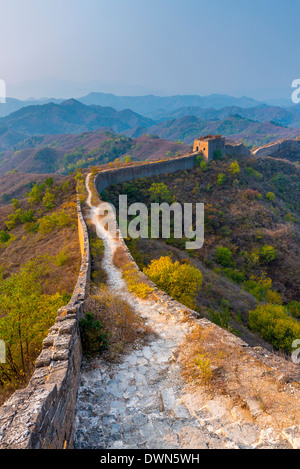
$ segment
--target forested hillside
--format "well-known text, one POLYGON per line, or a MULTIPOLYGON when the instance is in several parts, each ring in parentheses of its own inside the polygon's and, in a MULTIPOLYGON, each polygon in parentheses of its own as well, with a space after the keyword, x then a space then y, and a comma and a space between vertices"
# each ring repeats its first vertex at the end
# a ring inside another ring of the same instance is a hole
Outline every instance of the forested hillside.
POLYGON ((41 350, 43 340, 46 336, 50 327, 54 324, 58 308, 68 304, 77 281, 80 263, 80 252, 78 234, 76 183, 74 176, 68 176, 55 183, 52 177, 47 177, 42 181, 34 183, 23 197, 12 199, 12 204, 0 207, 0 334, 6 345, 6 365, 0 365, 0 404, 16 389, 26 385, 34 368, 35 361, 41 350))
MULTIPOLYGON (((195 308, 203 315, 223 326, 236 331, 249 341, 256 341, 257 334, 280 350, 288 350, 289 328, 273 332, 272 313, 278 316, 275 328, 279 328, 280 321, 286 319, 295 335, 299 334, 300 298, 299 274, 300 270, 300 214, 299 166, 272 159, 256 159, 247 157, 236 160, 226 158, 208 163, 200 160, 196 169, 160 177, 146 178, 112 187, 102 195, 117 206, 119 194, 128 194, 128 203, 143 202, 149 207, 152 202, 205 203, 205 243, 201 250, 185 251, 185 239, 174 239, 173 235, 168 239, 127 240, 130 249, 138 264, 155 281, 160 281, 157 271, 164 270, 168 258, 196 267, 203 274, 203 285, 195 292, 195 308), (265 318, 269 325, 257 324, 265 318), (151 263, 158 260, 159 264, 151 263)), ((184 302, 185 288, 177 299, 184 302)), ((162 282, 161 287, 168 290, 171 286, 162 282)))

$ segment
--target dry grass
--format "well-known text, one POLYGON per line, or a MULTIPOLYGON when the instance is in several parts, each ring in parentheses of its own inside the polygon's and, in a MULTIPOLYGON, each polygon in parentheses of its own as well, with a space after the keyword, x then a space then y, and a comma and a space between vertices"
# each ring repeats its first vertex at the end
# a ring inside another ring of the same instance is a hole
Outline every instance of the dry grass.
POLYGON ((13 198, 21 199, 25 197, 29 186, 37 182, 42 183, 49 177, 53 178, 55 182, 59 182, 63 177, 57 174, 36 174, 20 172, 11 174, 7 174, 3 176, 0 176, 0 205, 5 205, 5 201, 1 198, 6 195, 8 200, 10 200, 13 198))
POLYGON ((120 297, 112 293, 103 285, 98 290, 96 294, 89 297, 85 304, 84 312, 90 312, 94 314, 95 318, 101 322, 108 339, 108 349, 104 357, 111 360, 116 360, 119 355, 127 350, 129 346, 139 340, 143 340, 150 331, 141 318, 136 313, 129 303, 125 301, 120 297))
MULTIPOLYGON (((21 265, 25 264, 30 260, 47 255, 52 258, 51 267, 45 274, 44 281, 44 293, 48 294, 52 294, 58 291, 72 294, 74 288, 77 280, 81 260, 78 236, 76 195, 74 179, 70 177, 65 179, 69 181, 69 188, 65 191, 58 191, 56 195, 55 208, 47 214, 61 211, 63 207, 70 215, 70 224, 66 227, 57 227, 51 232, 46 234, 38 233, 27 233, 25 229, 24 225, 19 225, 9 233, 14 236, 14 241, 5 245, 0 246, 0 265, 3 269, 4 277, 8 276, 19 271, 21 265), (63 266, 56 265, 55 260, 63 249, 69 258, 63 266)), ((0 207, 0 219, 2 224, 8 213, 12 213, 12 207, 0 207)), ((26 199, 21 201, 21 207, 25 210, 31 207, 26 199)), ((34 207, 37 216, 45 216, 40 206, 34 207)))
POLYGON ((187 337, 180 349, 180 361, 182 365, 182 373, 186 381, 191 384, 197 386, 201 386, 205 385, 209 389, 217 390, 222 393, 225 393, 224 374, 226 363, 230 356, 231 352, 230 348, 221 343, 216 342, 215 333, 215 327, 213 326, 204 329, 198 324, 187 337))
POLYGON ((193 393, 205 396, 203 400, 225 395, 232 402, 232 406, 238 405, 247 410, 249 398, 256 401, 261 410, 261 415, 257 416, 257 421, 268 422, 273 421, 277 427, 284 428, 299 424, 300 418, 300 410, 297 403, 300 397, 300 391, 299 384, 293 380, 292 376, 299 378, 298 367, 274 354, 266 355, 266 351, 258 349, 244 348, 224 331, 214 325, 203 325, 196 324, 179 350, 179 359, 182 366, 182 374, 188 386, 193 393))
POLYGON ((128 252, 125 248, 121 246, 117 248, 114 253, 113 260, 114 265, 121 270, 124 270, 126 266, 127 265, 132 262, 132 260, 128 252))
POLYGON ((86 218, 86 222, 89 235, 91 255, 91 286, 96 287, 106 283, 107 279, 107 274, 102 265, 102 261, 104 252, 104 248, 103 241, 97 236, 96 229, 94 225, 89 218, 86 218))
POLYGON ((150 285, 150 284, 141 272, 137 268, 135 262, 132 261, 129 254, 123 246, 119 246, 116 250, 113 257, 113 261, 116 267, 118 267, 122 272, 123 277, 127 284, 128 290, 133 293, 138 297, 144 299, 148 298, 150 294, 154 292, 154 289, 150 285))
MULTIPOLYGON (((92 279, 91 286, 93 291, 85 303, 84 312, 92 312, 96 320, 100 321, 103 326, 105 334, 107 335, 108 347, 104 354, 105 358, 112 361, 117 360, 120 355, 125 353, 128 348, 138 341, 142 341, 150 330, 136 313, 129 303, 128 303, 120 297, 110 292, 106 286, 107 274, 102 265, 104 250, 103 241, 98 238, 95 227, 89 218, 86 218, 90 241, 92 264, 91 275, 92 279)), ((127 253, 120 248, 117 251, 114 259, 117 263, 119 268, 123 268, 131 260, 127 253)))
POLYGON ((91 175, 89 181, 89 188, 91 192, 92 195, 91 200, 91 204, 96 207, 101 203, 101 199, 99 194, 98 193, 94 183, 95 179, 95 177, 99 171, 97 168, 92 168, 91 175))

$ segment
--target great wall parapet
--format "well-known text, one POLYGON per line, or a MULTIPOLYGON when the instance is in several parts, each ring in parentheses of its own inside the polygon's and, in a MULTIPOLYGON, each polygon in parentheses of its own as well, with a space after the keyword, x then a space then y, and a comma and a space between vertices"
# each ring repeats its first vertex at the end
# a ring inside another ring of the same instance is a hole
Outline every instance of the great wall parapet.
POLYGON ((36 361, 36 369, 27 387, 17 391, 10 398, 0 409, 0 449, 53 449, 72 448, 74 436, 74 416, 80 372, 82 354, 79 327, 79 320, 83 311, 83 303, 88 293, 90 280, 90 254, 88 232, 82 213, 79 201, 77 207, 78 212, 79 234, 82 256, 81 270, 70 303, 58 311, 56 322, 49 330, 48 334, 43 343, 43 349, 36 361))

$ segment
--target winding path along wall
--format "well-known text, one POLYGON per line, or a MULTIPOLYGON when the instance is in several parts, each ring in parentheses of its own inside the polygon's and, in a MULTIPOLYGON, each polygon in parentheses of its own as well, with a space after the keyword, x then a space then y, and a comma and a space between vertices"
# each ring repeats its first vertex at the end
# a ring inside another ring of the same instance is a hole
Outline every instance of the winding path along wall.
MULTIPOLYGON (((97 208, 92 206, 92 195, 88 186, 89 178, 86 185, 89 192, 90 217, 105 245, 104 266, 108 275, 108 286, 114 293, 122 295, 148 323, 154 333, 148 335, 148 342, 139 345, 117 364, 108 364, 100 356, 89 366, 85 362, 81 365, 82 358, 78 324, 89 288, 90 272, 90 255, 87 229, 78 202, 79 233, 82 256, 82 263, 77 285, 69 305, 59 310, 55 325, 50 330, 36 364, 36 370, 27 388, 16 392, 0 409, 0 449, 10 449, 71 448, 74 444, 76 448, 248 448, 300 448, 300 432, 299 419, 294 419, 294 425, 278 425, 278 416, 263 415, 258 402, 251 398, 252 384, 254 377, 259 388, 265 383, 267 375, 271 373, 276 383, 277 376, 284 377, 287 365, 285 360, 273 357, 264 350, 252 350, 239 338, 203 319, 199 319, 196 313, 173 300, 154 286, 155 293, 150 300, 141 300, 129 293, 121 272, 113 264, 113 253, 117 246, 127 248, 121 236, 118 240, 112 239, 104 229, 98 217, 97 208), (227 395, 210 398, 204 392, 196 397, 187 387, 181 376, 181 369, 178 359, 178 351, 188 332, 199 324, 203 329, 214 328, 220 342, 231 348, 235 356, 244 357, 247 366, 241 367, 241 373, 250 367, 250 375, 245 378, 245 383, 235 377, 243 405, 238 407, 227 395), (248 386, 242 395, 244 383, 248 386)), ((111 184, 145 177, 188 169, 194 166, 195 154, 170 160, 105 171, 96 176, 96 187, 100 193, 111 184)), ((283 388, 287 396, 284 411, 293 415, 293 409, 297 410, 300 396, 299 389, 283 388)))
POLYGON ((285 139, 287 140, 280 140, 260 147, 256 149, 252 152, 254 156, 264 157, 267 156, 278 156, 281 154, 287 154, 290 152, 297 152, 299 155, 300 149, 300 140, 290 139, 291 140, 285 139))
MULTIPOLYGON (((50 329, 48 335, 43 344, 43 349, 36 362, 36 369, 27 387, 14 393, 0 409, 0 449, 9 449, 72 448, 74 437, 75 410, 82 355, 78 323, 83 311, 83 304, 89 290, 90 274, 90 254, 88 232, 82 213, 79 200, 77 205, 78 215, 78 228, 82 262, 77 284, 70 302, 67 306, 59 310, 55 325, 50 329)), ((191 154, 177 159, 142 165, 138 167, 127 168, 118 175, 119 179, 129 180, 148 175, 161 174, 162 170, 170 171, 190 168, 194 165, 195 155, 191 154)), ((114 170, 99 175, 99 191, 111 184, 115 177, 114 170)), ((92 207, 92 217, 94 216, 92 207)))
MULTIPOLYGON (((75 449, 189 449, 295 448, 300 446, 298 439, 299 426, 280 428, 276 416, 267 415, 262 411, 259 401, 252 397, 255 385, 262 387, 271 359, 265 350, 253 350, 242 340, 199 316, 161 291, 153 284, 154 292, 149 299, 143 300, 130 293, 120 271, 113 263, 114 252, 119 247, 127 251, 132 259, 121 235, 115 239, 103 226, 97 207, 93 206, 88 175, 86 186, 89 192, 90 218, 105 246, 103 266, 107 273, 107 285, 110 291, 126 300, 152 330, 145 341, 138 343, 116 363, 110 363, 99 357, 83 363, 76 412, 75 449), (204 330, 213 329, 217 338, 214 347, 219 347, 219 343, 225 345, 240 363, 236 364, 236 374, 233 378, 233 386, 238 387, 233 398, 225 393, 213 397, 203 389, 192 390, 184 380, 181 373, 182 369, 178 357, 187 335, 198 325, 204 330)), ((154 165, 106 171, 95 176, 95 184, 100 192, 111 184, 115 184, 136 178, 158 174, 159 166, 154 165)), ((281 360, 276 361, 274 356, 274 382, 285 369, 286 362, 281 360)), ((160 173, 173 172, 174 166, 166 163, 160 173)), ((288 396, 288 403, 295 392, 293 388, 288 396)), ((181 161, 176 168, 181 166, 181 161)))

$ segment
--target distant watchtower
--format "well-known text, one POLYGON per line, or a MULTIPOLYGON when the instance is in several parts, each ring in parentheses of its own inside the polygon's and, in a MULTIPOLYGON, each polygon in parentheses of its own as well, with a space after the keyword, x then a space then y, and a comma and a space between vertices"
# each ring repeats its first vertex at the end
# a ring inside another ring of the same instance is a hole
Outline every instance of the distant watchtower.
POLYGON ((208 136, 201 137, 195 140, 193 150, 195 152, 201 152, 206 160, 208 161, 212 160, 215 156, 221 156, 221 157, 225 156, 225 139, 220 135, 211 136, 213 135, 206 135, 208 136))

